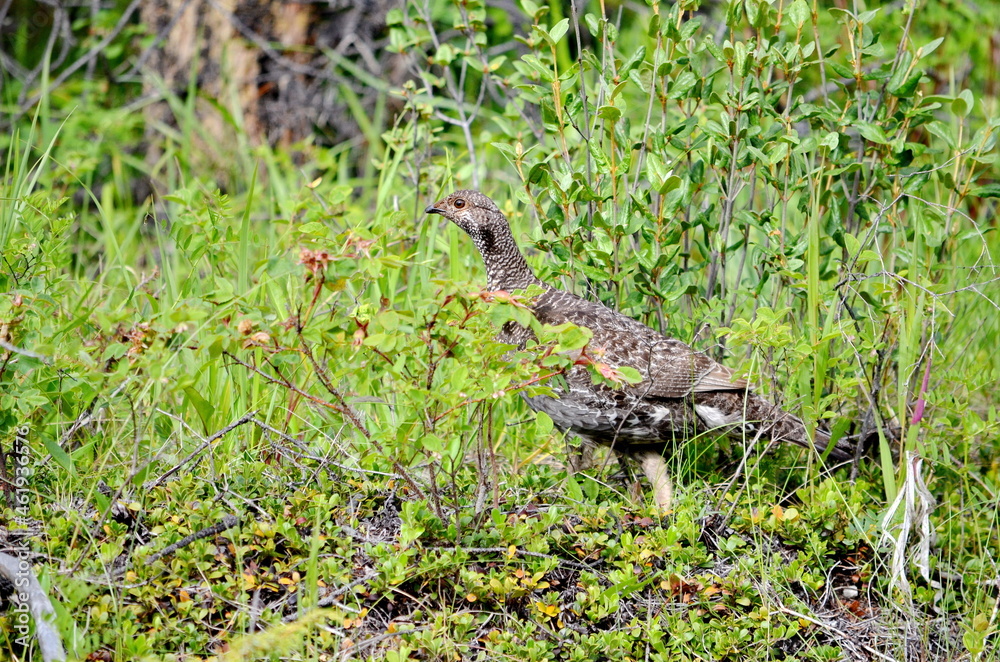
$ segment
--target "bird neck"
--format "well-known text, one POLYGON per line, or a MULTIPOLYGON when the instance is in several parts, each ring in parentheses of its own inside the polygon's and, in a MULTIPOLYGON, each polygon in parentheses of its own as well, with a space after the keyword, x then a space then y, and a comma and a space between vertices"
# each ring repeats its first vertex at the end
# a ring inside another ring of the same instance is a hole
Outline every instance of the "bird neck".
POLYGON ((479 228, 472 237, 481 254, 486 268, 488 289, 492 291, 512 291, 524 289, 533 284, 541 285, 520 251, 507 224, 503 223, 479 228))

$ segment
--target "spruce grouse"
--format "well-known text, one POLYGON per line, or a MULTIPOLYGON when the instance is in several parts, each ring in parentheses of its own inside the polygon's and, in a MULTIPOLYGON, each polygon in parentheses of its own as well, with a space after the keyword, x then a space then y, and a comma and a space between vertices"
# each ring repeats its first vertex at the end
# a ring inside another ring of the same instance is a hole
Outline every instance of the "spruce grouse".
MULTIPOLYGON (((535 285, 544 290, 531 304, 534 315, 542 324, 557 325, 569 322, 591 330, 590 347, 603 350, 603 361, 613 367, 631 366, 641 374, 642 382, 617 388, 594 383, 585 365, 574 365, 565 375, 565 388, 557 389, 557 396, 525 397, 530 407, 548 414, 559 428, 577 433, 585 442, 603 444, 637 461, 650 482, 658 505, 669 510, 673 490, 664 458, 676 440, 707 433, 767 438, 812 447, 802 421, 752 392, 746 380, 736 379, 733 371, 699 352, 601 304, 587 300, 545 284, 536 277, 517 246, 505 216, 491 199, 477 191, 459 190, 424 210, 428 214, 441 214, 468 233, 484 259, 489 290, 513 292, 535 285)), ((529 328, 508 321, 499 335, 502 342, 523 346, 534 334, 529 328)), ((830 450, 830 459, 840 462, 853 457, 851 444, 844 439, 830 450)), ((815 450, 824 453, 831 437, 824 431, 815 432, 815 450)))

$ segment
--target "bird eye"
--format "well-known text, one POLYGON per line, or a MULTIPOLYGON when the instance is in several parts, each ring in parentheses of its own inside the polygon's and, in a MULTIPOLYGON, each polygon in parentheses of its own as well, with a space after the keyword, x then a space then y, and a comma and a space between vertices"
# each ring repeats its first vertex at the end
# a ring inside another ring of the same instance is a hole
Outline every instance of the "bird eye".
POLYGON ((460 209, 465 207, 466 203, 467 202, 463 199, 460 198, 455 200, 453 204, 455 208, 460 209))

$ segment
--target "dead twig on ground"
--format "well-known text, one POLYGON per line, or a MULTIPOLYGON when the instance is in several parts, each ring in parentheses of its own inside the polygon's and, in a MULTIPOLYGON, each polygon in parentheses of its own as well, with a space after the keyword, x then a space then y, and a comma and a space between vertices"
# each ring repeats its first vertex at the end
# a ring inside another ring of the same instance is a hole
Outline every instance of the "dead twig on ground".
POLYGON ((214 442, 232 430, 251 421, 258 412, 252 411, 246 414, 236 421, 215 433, 203 441, 196 449, 174 466, 156 479, 145 484, 143 489, 148 490, 159 486, 167 479, 178 471, 203 451, 214 442))
POLYGON ((170 545, 146 559, 145 565, 149 566, 157 561, 198 540, 215 535, 234 527, 239 524, 239 519, 234 515, 230 514, 225 516, 217 523, 193 533, 170 545))
MULTIPOLYGON (((31 615, 35 625, 35 635, 44 662, 63 662, 66 657, 58 631, 50 621, 56 615, 51 602, 39 583, 29 562, 4 553, 0 553, 0 575, 8 579, 15 588, 10 598, 16 605, 27 608, 31 615)), ((26 634, 28 630, 27 624, 14 617, 15 629, 26 634)))
MULTIPOLYGON (((829 632, 834 634, 844 639, 855 640, 844 631, 830 624, 820 620, 779 605, 778 609, 781 613, 805 620, 818 626, 829 632)), ((883 654, 867 645, 857 642, 855 642, 871 655, 888 662, 896 662, 896 659, 887 655, 883 654)))

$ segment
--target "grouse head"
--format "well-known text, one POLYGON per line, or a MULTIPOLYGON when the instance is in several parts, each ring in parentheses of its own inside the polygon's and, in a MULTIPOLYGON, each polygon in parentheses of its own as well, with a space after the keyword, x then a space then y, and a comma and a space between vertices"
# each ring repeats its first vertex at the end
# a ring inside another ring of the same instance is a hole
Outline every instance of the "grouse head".
POLYGON ((487 196, 477 191, 469 190, 458 190, 424 210, 429 214, 439 214, 453 222, 468 233, 483 254, 495 252, 497 241, 509 234, 509 227, 506 219, 495 203, 487 196))
POLYGON ((477 191, 460 189, 425 209, 425 213, 442 215, 463 229, 471 238, 483 257, 486 266, 489 288, 495 290, 508 290, 524 288, 537 282, 535 278, 516 245, 507 220, 495 203, 487 196, 477 191))

